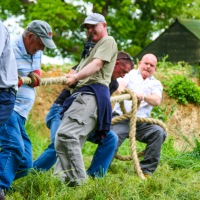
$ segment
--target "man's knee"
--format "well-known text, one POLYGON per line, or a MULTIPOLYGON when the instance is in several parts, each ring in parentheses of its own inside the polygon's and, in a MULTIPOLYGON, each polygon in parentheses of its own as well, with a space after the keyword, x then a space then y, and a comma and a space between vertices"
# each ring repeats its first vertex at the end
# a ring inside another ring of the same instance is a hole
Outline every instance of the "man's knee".
POLYGON ((116 133, 114 131, 110 130, 107 134, 107 135, 111 141, 112 140, 114 142, 118 142, 118 137, 116 133))
POLYGON ((107 134, 106 137, 110 144, 116 148, 118 143, 119 138, 118 137, 116 133, 114 131, 110 130, 107 134))
POLYGON ((29 169, 33 167, 33 163, 32 156, 30 155, 26 157, 25 160, 24 164, 24 168, 29 169))
POLYGON ((59 153, 59 152, 61 153, 66 152, 64 153, 69 152, 67 153, 71 152, 75 152, 77 149, 78 148, 80 147, 80 144, 78 140, 76 139, 78 138, 71 138, 65 137, 64 140, 61 136, 57 136, 56 138, 55 145, 56 152, 59 153))
POLYGON ((162 127, 158 126, 156 126, 156 135, 163 143, 166 137, 166 133, 162 127))

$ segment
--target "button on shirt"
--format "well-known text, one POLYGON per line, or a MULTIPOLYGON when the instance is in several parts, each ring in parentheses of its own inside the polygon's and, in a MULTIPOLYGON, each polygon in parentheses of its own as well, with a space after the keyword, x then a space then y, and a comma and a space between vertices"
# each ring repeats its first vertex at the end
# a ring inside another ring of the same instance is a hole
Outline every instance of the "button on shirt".
MULTIPOLYGON (((17 63, 18 72, 21 77, 27 77, 29 73, 35 70, 40 70, 42 55, 42 51, 38 51, 33 55, 29 55, 26 50, 24 45, 22 36, 21 36, 16 40, 15 40, 13 44, 13 48, 17 63)), ((22 85, 18 90, 18 92, 16 98, 15 105, 14 109, 18 114, 27 119, 29 111, 30 111, 34 103, 35 97, 35 89, 30 87, 27 85, 22 85)))
POLYGON ((7 29, 2 22, 1 20, 0 23, 0 88, 11 88, 11 87, 16 90, 17 90, 18 77, 17 70, 17 66, 15 58, 10 41, 10 37, 7 29))
MULTIPOLYGON (((146 96, 150 95, 151 94, 155 94, 162 98, 162 94, 163 88, 159 80, 155 79, 154 76, 152 76, 144 80, 141 75, 140 71, 135 69, 133 69, 127 74, 126 74, 124 78, 120 78, 120 80, 121 80, 128 84, 127 87, 128 88, 132 90, 133 92, 145 95, 146 96)), ((140 117, 150 117, 150 114, 153 107, 146 102, 145 101, 141 101, 139 109, 137 113, 137 116, 140 117)), ((125 108, 127 112, 130 112, 131 110, 132 101, 128 100, 125 100, 124 103, 125 108)), ((122 113, 121 109, 120 108, 119 103, 117 103, 114 108, 114 112, 115 111, 121 115, 122 113)))

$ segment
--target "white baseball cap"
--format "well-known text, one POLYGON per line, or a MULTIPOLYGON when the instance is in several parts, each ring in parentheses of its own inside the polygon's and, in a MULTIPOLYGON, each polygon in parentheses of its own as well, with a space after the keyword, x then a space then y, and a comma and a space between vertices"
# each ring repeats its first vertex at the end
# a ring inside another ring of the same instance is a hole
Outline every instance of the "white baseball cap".
POLYGON ((94 25, 100 23, 98 22, 102 22, 106 23, 105 17, 102 15, 98 13, 93 13, 89 15, 85 18, 85 19, 83 23, 81 24, 81 28, 85 28, 86 23, 87 24, 91 24, 94 25))

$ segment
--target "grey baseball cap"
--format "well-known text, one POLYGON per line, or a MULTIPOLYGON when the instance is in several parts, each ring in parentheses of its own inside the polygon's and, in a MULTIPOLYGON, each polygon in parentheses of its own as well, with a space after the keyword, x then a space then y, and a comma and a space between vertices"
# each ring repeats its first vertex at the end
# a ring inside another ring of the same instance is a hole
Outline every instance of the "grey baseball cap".
POLYGON ((31 32, 35 34, 40 37, 40 38, 45 46, 48 48, 52 49, 56 48, 56 46, 52 38, 52 31, 51 27, 47 22, 40 20, 35 20, 31 22, 30 22, 27 27, 26 29, 31 32))
POLYGON ((81 24, 81 28, 85 28, 86 23, 87 24, 91 24, 94 25, 100 23, 98 22, 102 22, 106 23, 105 17, 102 15, 98 13, 93 13, 89 15, 85 18, 85 19, 83 23, 81 24))

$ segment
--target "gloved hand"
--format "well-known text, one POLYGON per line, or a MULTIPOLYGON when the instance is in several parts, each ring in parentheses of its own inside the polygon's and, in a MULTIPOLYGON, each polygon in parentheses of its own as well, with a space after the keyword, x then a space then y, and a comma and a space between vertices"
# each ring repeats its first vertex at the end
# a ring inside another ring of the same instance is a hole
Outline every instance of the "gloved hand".
POLYGON ((18 89, 23 83, 23 82, 20 76, 18 74, 18 89))
POLYGON ((40 85, 41 80, 40 75, 41 77, 41 73, 40 70, 37 70, 30 72, 28 75, 29 78, 31 78, 31 84, 28 85, 33 88, 34 87, 36 87, 40 85))

